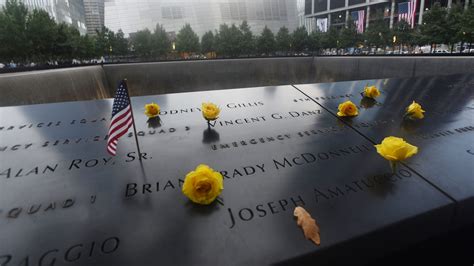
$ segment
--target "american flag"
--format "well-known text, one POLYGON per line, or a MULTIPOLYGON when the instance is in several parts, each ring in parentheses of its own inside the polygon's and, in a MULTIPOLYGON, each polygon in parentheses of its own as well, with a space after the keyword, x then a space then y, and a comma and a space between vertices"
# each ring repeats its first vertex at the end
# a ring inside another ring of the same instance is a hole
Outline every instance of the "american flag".
POLYGON ((413 28, 415 24, 415 17, 417 2, 417 0, 412 0, 408 2, 399 3, 398 9, 398 13, 399 21, 404 20, 411 25, 412 29, 413 28))
POLYGON ((357 32, 362 33, 364 32, 364 28, 365 12, 364 10, 358 10, 360 11, 355 11, 351 13, 352 18, 355 23, 357 30, 357 32))
POLYGON ((130 101, 127 86, 125 81, 121 81, 117 90, 116 93, 113 104, 112 115, 111 122, 108 134, 107 146, 107 150, 111 155, 115 156, 116 154, 118 139, 126 133, 133 123, 133 119, 130 101))

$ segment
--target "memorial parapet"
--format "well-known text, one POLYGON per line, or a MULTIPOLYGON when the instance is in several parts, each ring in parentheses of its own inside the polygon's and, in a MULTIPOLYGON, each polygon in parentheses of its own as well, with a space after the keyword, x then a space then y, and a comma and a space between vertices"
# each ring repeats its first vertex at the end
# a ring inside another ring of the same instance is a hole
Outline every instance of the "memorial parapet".
MULTIPOLYGON (((458 202, 455 222, 461 224, 474 222, 474 86, 474 75, 454 75, 452 76, 428 77, 404 79, 371 80, 331 83, 296 85, 298 89, 318 103, 324 108, 336 115, 339 105, 344 99, 334 99, 332 95, 348 94, 353 96, 349 99, 359 106, 359 115, 352 118, 341 118, 345 124, 349 125, 375 143, 379 143, 387 136, 394 136, 401 137, 419 148, 418 154, 406 162, 407 166, 414 170, 424 177, 431 183, 458 202), (423 119, 417 120, 404 119, 406 108, 414 101, 418 102, 425 111, 423 119), (363 98, 360 94, 366 85, 376 85, 382 94, 373 101, 363 98)), ((300 100, 308 100, 307 96, 300 100)))
MULTIPOLYGON (((232 265, 284 264, 296 260, 309 260, 319 264, 345 260, 374 258, 401 246, 418 241, 448 229, 454 212, 453 201, 410 169, 402 166, 393 174, 386 161, 376 153, 372 143, 311 100, 292 86, 280 86, 162 95, 131 98, 143 161, 138 161, 133 132, 119 139, 117 156, 113 157, 106 153, 106 140, 112 101, 106 100, 1 108, 0 113, 0 184, 0 262, 4 265, 140 265, 203 265, 207 264, 232 265), (199 206, 188 200, 181 192, 184 176, 202 162, 221 173, 224 179, 224 191, 212 205, 199 206), (321 245, 317 246, 305 239, 293 216, 295 206, 303 206, 315 218, 321 229, 321 245), (215 125, 208 127, 201 114, 201 103, 209 101, 217 104, 223 109, 215 125), (143 105, 156 101, 161 107, 160 121, 150 121, 143 113, 143 105), (370 253, 361 251, 369 247, 370 253)), ((343 93, 335 95, 343 99, 353 96, 343 93)))

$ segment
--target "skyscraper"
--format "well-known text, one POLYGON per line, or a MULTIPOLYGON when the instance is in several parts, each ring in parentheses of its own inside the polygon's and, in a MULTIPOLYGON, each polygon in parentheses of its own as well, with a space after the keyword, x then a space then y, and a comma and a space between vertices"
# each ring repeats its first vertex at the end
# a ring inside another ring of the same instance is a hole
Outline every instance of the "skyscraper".
POLYGON ((84 4, 85 15, 85 19, 87 28, 87 33, 91 35, 95 35, 96 34, 96 30, 100 31, 104 25, 104 0, 83 0, 84 4))
POLYGON ((291 31, 295 29, 298 25, 296 5, 296 0, 183 0, 105 0, 105 26, 114 31, 122 29, 126 35, 142 30, 146 28, 153 30, 157 23, 164 26, 167 32, 173 32, 177 33, 186 23, 190 24, 195 32, 201 37, 206 31, 218 29, 220 24, 240 24, 243 20, 247 21, 252 31, 256 34, 260 34, 264 27, 267 26, 275 33, 283 26, 287 27, 291 31))

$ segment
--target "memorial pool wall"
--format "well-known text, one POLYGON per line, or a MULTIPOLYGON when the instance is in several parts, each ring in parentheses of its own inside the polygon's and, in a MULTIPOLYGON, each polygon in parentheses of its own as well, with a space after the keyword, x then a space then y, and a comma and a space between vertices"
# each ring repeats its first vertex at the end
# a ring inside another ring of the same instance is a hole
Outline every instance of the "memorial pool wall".
POLYGON ((8 106, 111 98, 119 80, 127 77, 132 96, 148 95, 209 90, 296 84, 372 79, 417 77, 431 75, 442 75, 474 73, 474 57, 464 56, 426 56, 420 57, 416 56, 385 57, 381 56, 359 57, 299 57, 231 59, 139 63, 111 64, 51 70, 46 70, 16 73, 0 74, 0 106, 8 106))

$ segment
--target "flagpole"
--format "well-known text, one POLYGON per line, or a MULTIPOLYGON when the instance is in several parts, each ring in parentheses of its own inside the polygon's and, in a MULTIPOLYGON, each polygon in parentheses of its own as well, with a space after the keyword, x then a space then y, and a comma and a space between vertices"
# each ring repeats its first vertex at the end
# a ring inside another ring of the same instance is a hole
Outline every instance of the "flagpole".
POLYGON ((126 78, 123 80, 126 86, 128 98, 129 99, 131 114, 132 118, 132 122, 133 126, 134 134, 136 142, 136 146, 137 146, 139 160, 140 162, 142 161, 141 157, 141 153, 138 140, 137 133, 136 129, 134 116, 133 113, 133 108, 131 99, 128 87, 128 83, 126 78))

